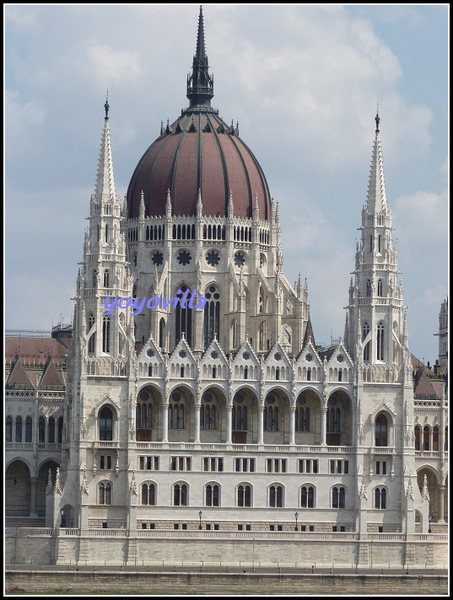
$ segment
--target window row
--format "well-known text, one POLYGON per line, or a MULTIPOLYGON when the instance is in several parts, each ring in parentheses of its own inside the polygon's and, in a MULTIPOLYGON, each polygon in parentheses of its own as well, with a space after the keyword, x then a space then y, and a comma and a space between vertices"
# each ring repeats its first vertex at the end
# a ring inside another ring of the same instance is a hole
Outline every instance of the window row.
MULTIPOLYGON (((285 489, 283 485, 273 484, 267 489, 267 506, 273 508, 281 508, 285 506, 285 489)), ((299 500, 298 507, 303 508, 315 508, 317 491, 314 485, 306 484, 299 488, 298 496, 299 500)), ((237 507, 253 507, 253 487, 248 483, 237 485, 235 495, 237 507)), ((189 506, 189 486, 185 483, 175 483, 172 487, 172 506, 189 506)), ((221 486, 215 483, 210 483, 204 486, 204 500, 205 506, 215 507, 221 505, 221 486)), ((143 483, 140 487, 140 504, 147 506, 157 506, 157 485, 153 483, 143 483)), ((330 498, 330 508, 337 509, 343 509, 346 505, 346 489, 342 486, 335 486, 331 489, 330 498)), ((113 504, 112 494, 113 484, 109 482, 101 482, 98 486, 98 504, 113 504)), ((386 509, 387 491, 384 487, 375 488, 375 508, 386 509)))
POLYGON ((53 417, 46 418, 42 415, 38 420, 37 432, 34 427, 32 417, 28 416, 25 418, 18 416, 14 419, 10 416, 6 417, 5 438, 6 442, 19 442, 31 443, 37 439, 38 443, 62 443, 63 429, 63 416, 57 420, 53 417))
MULTIPOLYGON (((151 429, 155 426, 153 408, 153 403, 137 403, 136 410, 136 429, 151 429)), ((183 402, 169 403, 168 410, 168 429, 185 429, 185 414, 186 408, 183 402)), ((215 404, 209 406, 203 404, 200 408, 200 430, 216 430, 218 426, 217 419, 218 409, 215 404)), ((248 431, 248 406, 236 406, 232 407, 232 429, 236 431, 248 431)), ((264 410, 263 425, 263 431, 279 431, 279 407, 266 406, 264 410)), ((310 408, 296 408, 295 415, 295 431, 300 432, 310 432, 310 408)), ((327 414, 327 432, 340 432, 341 416, 341 409, 331 407, 327 414)), ((380 441, 379 445, 386 445, 380 441)))
MULTIPOLYGON (((249 457, 238 457, 233 459, 233 472, 256 472, 256 459, 249 457)), ((265 472, 270 473, 288 473, 288 459, 272 458, 267 458, 265 461, 265 472)), ((224 472, 224 457, 202 457, 201 471, 224 472)), ((170 458, 169 470, 192 471, 192 457, 188 456, 175 456, 170 458)), ((318 459, 298 459, 297 468, 297 473, 311 473, 316 474, 320 473, 318 459)), ((160 456, 139 456, 139 470, 154 470, 156 471, 161 469, 160 456)), ((329 460, 328 474, 349 474, 349 461, 344 459, 329 460)), ((380 462, 376 462, 376 474, 381 474, 380 462)), ((382 474, 386 474, 386 462, 382 462, 382 474)))
MULTIPOLYGON (((172 401, 168 406, 168 416, 167 423, 168 429, 184 429, 186 425, 186 407, 179 392, 174 392, 172 396, 172 401)), ((249 410, 246 404, 242 405, 243 398, 241 394, 236 394, 232 412, 232 431, 237 432, 247 432, 249 424, 249 410)), ((152 402, 139 402, 136 406, 136 430, 152 430, 156 423, 155 409, 152 402)), ((210 394, 205 394, 202 398, 206 401, 200 408, 200 430, 214 430, 218 428, 218 410, 215 404, 208 404, 206 397, 212 398, 210 394)), ((340 434, 342 421, 342 411, 337 405, 337 400, 333 395, 329 400, 329 406, 326 413, 326 428, 327 434, 340 434)), ((374 424, 374 436, 375 446, 388 446, 389 419, 381 412, 376 418, 374 424)), ((100 440, 113 440, 113 412, 108 406, 104 406, 99 414, 100 440)), ((262 426, 265 431, 279 431, 279 407, 265 406, 262 426)), ((296 408, 296 431, 310 431, 310 413, 308 408, 296 408)), ((428 451, 431 447, 431 429, 426 426, 423 430, 423 449, 428 451)), ((439 450, 439 429, 436 425, 432 430, 432 450, 439 450)), ((416 449, 420 449, 421 431, 420 427, 416 425, 415 432, 416 449)), ((445 440, 445 449, 447 449, 447 434, 445 440)))
MULTIPOLYGON (((414 428, 415 440, 415 450, 431 451, 439 451, 440 447, 439 442, 439 436, 440 430, 438 426, 431 427, 427 426, 422 427, 418 425, 414 428)), ((448 451, 448 427, 445 428, 444 451, 448 451)))

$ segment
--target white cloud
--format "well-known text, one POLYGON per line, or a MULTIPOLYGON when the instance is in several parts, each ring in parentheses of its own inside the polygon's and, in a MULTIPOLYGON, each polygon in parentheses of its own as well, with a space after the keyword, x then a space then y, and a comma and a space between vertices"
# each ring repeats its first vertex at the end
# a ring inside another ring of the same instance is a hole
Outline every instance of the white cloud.
POLYGON ((440 247, 445 247, 448 237, 448 221, 445 217, 448 211, 448 191, 444 190, 441 194, 437 194, 432 192, 420 191, 410 195, 403 195, 394 200, 394 223, 398 222, 398 238, 406 248, 413 248, 412 260, 415 262, 427 253, 434 259, 440 247))
POLYGON ((142 72, 139 62, 139 57, 138 53, 124 50, 119 50, 105 44, 94 43, 89 46, 86 52, 86 57, 88 62, 84 61, 79 63, 79 69, 83 72, 90 72, 93 82, 104 86, 114 84, 121 82, 125 84, 133 82, 142 72))
POLYGON ((37 29, 39 20, 38 15, 38 8, 29 5, 27 11, 21 10, 20 6, 12 4, 8 4, 5 8, 5 12, 4 13, 6 21, 13 25, 18 32, 26 34, 32 33, 37 29))
MULTIPOLYGON (((353 268, 356 232, 365 198, 374 131, 374 115, 379 101, 385 169, 396 230, 399 262, 415 328, 409 334, 419 345, 432 343, 432 332, 417 331, 417 324, 425 318, 420 308, 425 285, 442 301, 446 259, 448 202, 432 182, 445 181, 448 162, 438 171, 446 153, 438 134, 446 120, 446 76, 439 75, 437 55, 427 59, 433 47, 419 43, 433 35, 426 22, 430 7, 425 8, 415 31, 408 24, 420 12, 417 7, 310 5, 209 5, 204 7, 206 48, 215 82, 214 105, 226 122, 239 121, 241 136, 256 155, 266 174, 274 197, 280 201, 285 272, 292 283, 300 270, 307 277, 316 337, 327 342, 331 328, 335 337, 342 332, 350 272, 353 268), (394 30, 386 37, 385 18, 400 26, 403 51, 394 30), (392 189, 409 193, 394 200, 392 189), (424 89, 423 102, 414 90, 424 89), (324 326, 328 334, 317 333, 324 326)), ((159 134, 160 121, 173 120, 186 105, 185 82, 195 48, 198 5, 15 5, 6 7, 5 58, 5 104, 8 229, 21 228, 20 241, 8 236, 8 276, 17 275, 8 298, 9 310, 17 313, 13 295, 18 284, 31 298, 35 292, 36 254, 48 270, 39 272, 44 281, 54 277, 66 291, 67 278, 74 283, 83 240, 83 231, 96 171, 106 89, 109 93, 116 185, 122 196, 142 154, 159 134)), ((50 284, 49 294, 64 305, 55 285, 50 284)), ((23 319, 41 318, 28 306, 23 319)))

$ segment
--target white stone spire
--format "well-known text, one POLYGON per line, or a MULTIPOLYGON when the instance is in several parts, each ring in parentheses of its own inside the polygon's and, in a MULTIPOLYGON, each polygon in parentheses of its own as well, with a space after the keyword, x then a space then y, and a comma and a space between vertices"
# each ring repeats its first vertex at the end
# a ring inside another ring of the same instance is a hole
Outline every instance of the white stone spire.
POLYGON ((367 202, 367 212, 380 213, 387 209, 387 202, 382 154, 381 144, 379 134, 379 125, 380 119, 377 113, 375 118, 376 126, 372 162, 370 172, 367 202))
POLYGON ((104 106, 105 112, 104 128, 102 133, 101 144, 97 175, 94 195, 97 201, 113 200, 116 196, 112 153, 111 138, 110 134, 108 113, 109 109, 108 98, 104 106))

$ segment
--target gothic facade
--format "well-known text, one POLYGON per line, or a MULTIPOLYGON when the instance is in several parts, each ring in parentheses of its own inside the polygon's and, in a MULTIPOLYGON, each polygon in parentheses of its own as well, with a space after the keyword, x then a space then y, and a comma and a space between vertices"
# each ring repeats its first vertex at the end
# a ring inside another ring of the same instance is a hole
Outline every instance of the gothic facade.
MULTIPOLYGON (((361 217, 361 231, 349 293, 344 339, 329 349, 320 349, 314 340, 306 280, 291 285, 284 274, 279 211, 255 156, 240 138, 238 127, 227 125, 210 105, 214 91, 205 51, 203 20, 200 12, 196 50, 187 86, 189 106, 173 124, 167 124, 136 166, 124 203, 115 190, 108 105, 106 101, 96 185, 89 204, 89 221, 76 288, 73 335, 64 382, 66 398, 56 398, 59 414, 41 414, 42 393, 31 383, 29 399, 15 397, 20 389, 7 386, 7 499, 18 491, 11 464, 29 472, 30 481, 41 479, 38 503, 35 490, 17 513, 9 502, 10 517, 43 517, 58 540, 52 560, 96 562, 96 550, 89 540, 108 533, 140 539, 166 532, 252 532, 263 535, 343 535, 339 544, 391 533, 399 542, 437 531, 440 535, 446 519, 447 412, 444 384, 414 393, 414 372, 420 373, 417 382, 432 379, 410 354, 402 284, 399 277, 391 211, 386 195, 378 115, 376 119, 368 195, 361 217), (29 415, 34 428, 17 449, 17 403, 26 419, 28 404, 37 408, 29 415), (38 431, 40 416, 54 419, 53 440, 38 431), (119 303, 109 312, 107 308, 115 297, 119 303), (49 467, 44 489, 43 466, 49 467)), ((148 552, 139 544, 128 552, 146 563, 148 552)), ((363 559, 361 546, 352 562, 363 559)))

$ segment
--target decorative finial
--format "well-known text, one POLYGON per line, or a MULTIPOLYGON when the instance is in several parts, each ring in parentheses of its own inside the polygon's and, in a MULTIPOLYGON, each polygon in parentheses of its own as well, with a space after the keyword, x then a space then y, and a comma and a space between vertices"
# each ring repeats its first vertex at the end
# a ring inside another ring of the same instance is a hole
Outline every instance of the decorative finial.
POLYGON ((379 108, 379 104, 377 104, 377 111, 375 119, 376 125, 376 133, 379 133, 379 126, 380 120, 378 112, 379 108))
POLYGON ((197 35, 196 50, 193 59, 192 70, 192 74, 188 75, 187 80, 187 97, 190 101, 190 107, 199 106, 210 106, 210 102, 214 94, 213 87, 213 77, 209 73, 208 58, 206 54, 205 45, 204 25, 202 7, 200 4, 197 35))
POLYGON ((109 110, 108 95, 108 91, 107 89, 106 99, 105 106, 104 104, 105 114, 105 120, 107 120, 109 119, 108 114, 109 110))

